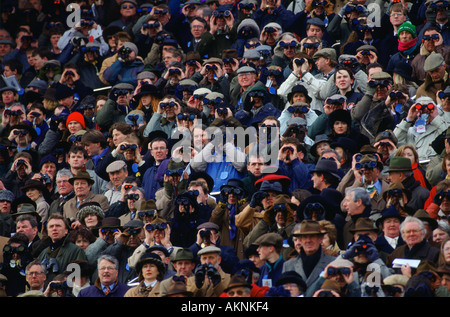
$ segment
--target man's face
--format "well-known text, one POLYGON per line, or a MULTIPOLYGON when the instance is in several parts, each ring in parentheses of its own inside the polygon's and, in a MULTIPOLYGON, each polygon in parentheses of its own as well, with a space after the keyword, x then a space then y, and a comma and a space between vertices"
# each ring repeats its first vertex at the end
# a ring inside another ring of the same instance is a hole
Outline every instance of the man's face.
POLYGON ((66 228, 63 220, 61 219, 50 219, 47 225, 47 228, 48 234, 52 241, 55 242, 60 240, 68 233, 68 229, 66 228))
POLYGON ((10 202, 6 200, 1 200, 0 203, 0 213, 10 213, 11 209, 11 202, 10 202))
POLYGON ((68 194, 73 191, 73 187, 71 183, 69 181, 69 176, 67 175, 62 175, 61 177, 60 175, 56 181, 56 183, 58 190, 59 193, 64 196, 68 194))
POLYGON ((103 149, 101 148, 100 143, 92 143, 88 142, 90 143, 84 143, 84 147, 87 152, 90 158, 101 153, 103 149))
POLYGON ((259 254, 260 259, 264 260, 268 260, 270 256, 273 252, 274 246, 264 245, 260 245, 259 247, 258 245, 257 251, 259 254))
POLYGON ((91 186, 86 180, 82 179, 76 179, 74 182, 73 186, 75 193, 76 196, 80 197, 84 197, 88 195, 90 191, 91 187, 91 186))
POLYGON ((45 279, 46 281, 46 276, 43 271, 41 265, 32 265, 29 269, 27 273, 26 280, 30 287, 30 290, 40 290, 44 285, 45 279))
POLYGON ((56 174, 57 170, 56 165, 52 162, 47 162, 42 165, 40 172, 43 174, 47 174, 52 177, 52 180, 56 174))
POLYGON ((2 92, 2 100, 4 104, 8 104, 8 105, 13 103, 15 99, 15 95, 13 91, 9 90, 7 90, 2 92))
POLYGON ((204 24, 201 22, 197 20, 193 20, 191 24, 191 33, 195 39, 200 39, 203 34, 204 34, 206 30, 204 24))
POLYGON ((328 59, 327 59, 323 57, 319 57, 316 61, 315 63, 319 71, 322 72, 326 71, 328 67, 328 59))
POLYGON ((422 42, 424 46, 427 51, 431 52, 435 51, 436 47, 436 43, 439 42, 439 33, 435 30, 428 30, 424 32, 424 37, 428 38, 425 40, 423 37, 422 42), (436 39, 431 38, 434 36, 434 37, 438 36, 438 38, 436 39))
POLYGON ((202 254, 200 257, 200 263, 203 264, 211 264, 218 268, 220 263, 221 259, 218 253, 205 253, 207 254, 202 254))
POLYGON ((401 172, 389 172, 388 175, 388 180, 392 183, 401 183, 403 179, 403 173, 401 172))
POLYGON ((118 188, 123 182, 128 175, 128 173, 126 170, 122 169, 118 170, 120 171, 116 171, 108 173, 109 175, 110 180, 115 187, 118 188))
POLYGON ((313 254, 321 248, 321 244, 323 239, 323 237, 319 235, 301 235, 300 238, 300 242, 303 249, 307 256, 313 254))
POLYGON ((378 168, 363 168, 363 175, 365 179, 365 184, 367 184, 369 185, 376 182, 378 179, 378 177, 380 172, 378 168))
MULTIPOLYGON (((130 199, 127 199, 127 204, 130 211, 135 211, 137 210, 134 204, 137 200, 128 198, 130 199)), ((131 195, 135 194, 139 195, 139 200, 142 200, 144 198, 142 193, 138 190, 135 190, 131 191, 131 190, 126 194, 131 195)))
POLYGON ((11 45, 7 44, 0 44, 0 57, 4 57, 7 54, 12 51, 11 45))
MULTIPOLYGON (((15 71, 14 73, 10 68, 9 65, 5 65, 4 67, 3 74, 5 77, 9 77, 15 75, 15 71)), ((4 56, 2 54, 2 45, 3 45, 5 44, 0 44, 0 57, 4 56)))
POLYGON ((307 37, 312 36, 314 36, 320 39, 322 39, 324 33, 322 29, 318 26, 312 25, 310 25, 309 30, 306 31, 307 37))
POLYGON ((191 261, 187 260, 179 260, 174 263, 174 267, 179 275, 184 275, 182 276, 188 277, 190 276, 192 272, 195 267, 195 263, 191 261))
POLYGON ((151 154, 157 162, 161 162, 167 157, 168 151, 167 146, 166 148, 166 143, 162 141, 156 141, 152 143, 151 148, 151 154))
POLYGON ((26 235, 28 237, 29 241, 32 241, 36 235, 38 231, 38 228, 36 227, 32 227, 30 221, 26 220, 22 221, 17 222, 16 227, 16 232, 18 233, 22 233, 26 235))
POLYGON ((176 58, 172 52, 163 51, 163 56, 162 58, 166 68, 168 68, 171 63, 173 62, 177 62, 180 60, 177 57, 176 58))
POLYGON ((257 177, 261 176, 262 174, 262 169, 264 165, 264 159, 261 157, 252 157, 249 162, 247 166, 248 171, 250 172, 257 177))
POLYGON ((348 72, 344 70, 340 70, 336 72, 335 79, 335 83, 338 88, 343 90, 347 89, 352 85, 353 81, 348 72))
POLYGON ((421 229, 418 223, 414 221, 409 222, 405 223, 402 233, 402 237, 403 239, 410 248, 415 245, 421 242, 425 237, 425 232, 421 230, 421 229))
POLYGON ((124 139, 125 139, 127 135, 124 134, 120 131, 116 129, 115 128, 112 132, 112 136, 114 145, 117 146, 121 143, 122 143, 124 139))
POLYGON ((39 55, 34 55, 33 57, 34 67, 37 69, 35 70, 40 70, 43 66, 45 61, 47 60, 45 59, 44 59, 39 55))
POLYGON ((120 13, 124 18, 128 18, 133 16, 136 15, 136 7, 133 3, 127 2, 126 2, 121 5, 120 13))
POLYGON ((70 153, 69 155, 68 164, 69 164, 71 168, 78 169, 80 169, 84 167, 87 161, 87 158, 85 158, 83 153, 81 152, 78 152, 74 153, 70 153))
MULTIPOLYGON (((450 199, 446 197, 442 200, 442 201, 439 207, 440 207, 441 211, 446 215, 450 215, 450 199)), ((448 188, 447 191, 449 190, 448 188)))
POLYGON ((428 72, 433 82, 438 82, 444 78, 445 72, 445 66, 440 66, 435 69, 431 71, 428 72))
POLYGON ((45 119, 46 118, 45 115, 40 109, 36 108, 31 110, 30 111, 27 115, 27 117, 28 121, 33 122, 34 122, 35 125, 41 125, 45 119))
POLYGON ((354 200, 354 193, 352 192, 348 194, 347 194, 344 199, 344 207, 349 215, 354 215, 358 214, 358 212, 360 205, 359 206, 360 201, 356 202, 354 200))
POLYGON ((241 87, 246 88, 254 84, 256 78, 254 73, 241 73, 237 75, 239 84, 241 87))
POLYGON ((407 17, 403 14, 404 13, 399 11, 397 12, 394 11, 390 13, 390 21, 393 26, 399 26, 403 23, 405 22, 407 17))
POLYGON ((98 269, 99 273, 98 275, 100 280, 101 284, 106 285, 110 285, 116 282, 118 277, 118 271, 115 267, 114 263, 109 261, 105 259, 104 259, 100 261, 98 269))

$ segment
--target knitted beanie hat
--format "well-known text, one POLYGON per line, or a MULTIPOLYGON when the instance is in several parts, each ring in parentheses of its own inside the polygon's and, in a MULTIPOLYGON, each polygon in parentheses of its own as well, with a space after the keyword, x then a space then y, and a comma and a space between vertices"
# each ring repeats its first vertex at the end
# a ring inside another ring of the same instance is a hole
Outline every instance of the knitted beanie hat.
POLYGON ((66 126, 68 126, 69 122, 74 121, 76 121, 80 123, 83 129, 85 129, 86 128, 84 116, 79 112, 72 112, 67 118, 66 122, 66 126))
POLYGON ((412 34, 413 38, 415 38, 417 37, 417 33, 416 28, 410 21, 407 21, 400 25, 400 26, 398 30, 398 34, 399 34, 403 31, 406 31, 412 34))

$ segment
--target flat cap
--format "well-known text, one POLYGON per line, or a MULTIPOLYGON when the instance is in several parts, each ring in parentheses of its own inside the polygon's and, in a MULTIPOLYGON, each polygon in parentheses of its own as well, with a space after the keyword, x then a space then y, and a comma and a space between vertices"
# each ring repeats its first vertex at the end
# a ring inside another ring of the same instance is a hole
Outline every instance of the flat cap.
POLYGON ((443 56, 439 53, 435 53, 433 52, 427 57, 424 63, 424 70, 425 72, 429 72, 434 70, 440 66, 444 65, 445 63, 443 56))
POLYGON ((125 161, 121 160, 116 160, 108 165, 106 169, 106 172, 109 173, 115 172, 120 170, 127 166, 126 165, 125 161))

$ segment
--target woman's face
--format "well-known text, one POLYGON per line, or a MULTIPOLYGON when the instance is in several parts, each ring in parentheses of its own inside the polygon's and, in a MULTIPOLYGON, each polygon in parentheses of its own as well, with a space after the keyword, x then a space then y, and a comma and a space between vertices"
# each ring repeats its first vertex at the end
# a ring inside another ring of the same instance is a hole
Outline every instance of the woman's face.
POLYGON ((338 121, 336 121, 333 126, 333 128, 336 134, 345 134, 347 131, 348 126, 346 122, 338 121))
POLYGON ((152 281, 156 280, 157 277, 159 272, 158 273, 158 269, 156 265, 152 263, 145 263, 142 268, 142 272, 143 276, 146 281, 152 281))
POLYGON ((79 131, 83 128, 81 124, 77 121, 70 121, 67 126, 70 133, 73 134, 79 131))
POLYGON ((84 250, 86 250, 86 249, 90 244, 90 242, 85 238, 81 236, 78 236, 77 240, 76 238, 75 244, 84 250))
POLYGON ((413 151, 409 148, 405 148, 403 152, 402 157, 405 157, 410 159, 411 160, 411 164, 414 164, 415 163, 415 159, 413 151))
POLYGON ((442 249, 445 262, 448 264, 450 264, 450 240, 444 244, 444 245, 442 249))
POLYGON ((395 237, 399 236, 400 232, 400 220, 397 218, 387 218, 383 223, 383 234, 391 238, 395 238, 395 237))
POLYGON ((40 191, 37 189, 31 188, 33 189, 28 189, 26 193, 26 194, 31 200, 35 201, 39 198, 40 194, 40 191))
POLYGON ((448 159, 447 158, 445 164, 447 175, 449 175, 450 173, 450 160, 448 159))
POLYGON ((141 101, 144 106, 148 106, 151 103, 152 99, 151 95, 145 95, 141 97, 141 101))
POLYGON ((92 228, 96 226, 98 222, 98 219, 96 215, 92 214, 88 214, 85 218, 84 221, 87 228, 92 228))

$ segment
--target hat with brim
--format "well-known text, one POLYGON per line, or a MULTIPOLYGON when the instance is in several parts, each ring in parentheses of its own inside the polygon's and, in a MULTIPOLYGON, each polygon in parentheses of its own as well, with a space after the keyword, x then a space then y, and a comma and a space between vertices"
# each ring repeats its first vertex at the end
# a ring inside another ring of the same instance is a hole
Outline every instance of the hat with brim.
POLYGON ((321 57, 323 57, 327 59, 331 59, 332 60, 337 61, 337 57, 336 50, 333 48, 322 48, 313 55, 313 59, 317 59, 321 57))
POLYGON ((37 213, 36 208, 33 204, 27 203, 23 203, 20 207, 16 213, 12 214, 13 217, 18 217, 22 215, 30 215, 36 217, 36 219, 39 223, 41 220, 41 216, 37 213))
POLYGON ((23 195, 14 199, 12 203, 11 204, 11 213, 13 214, 17 213, 21 205, 26 203, 31 204, 34 208, 35 210, 37 207, 36 202, 32 200, 32 199, 25 195, 23 195))
POLYGON ((204 179, 206 181, 209 192, 211 192, 214 187, 214 181, 212 177, 208 174, 205 172, 201 172, 193 171, 189 176, 188 183, 192 182, 191 181, 204 179))
POLYGON ((427 73, 434 70, 443 65, 445 65, 445 61, 442 55, 443 54, 432 52, 425 60, 423 68, 426 73, 427 71, 427 73))
POLYGON ((321 173, 327 173, 331 175, 340 181, 341 177, 338 173, 337 163, 335 161, 327 159, 322 158, 317 162, 315 167, 309 172, 312 173, 316 172, 321 173))
POLYGON ((438 223, 436 219, 431 218, 427 211, 426 211, 423 209, 419 209, 414 213, 413 217, 415 217, 419 219, 426 224, 428 224, 430 227, 432 231, 438 227, 438 223))
POLYGON ((21 191, 25 193, 30 189, 36 189, 42 192, 45 190, 46 190, 46 186, 44 185, 42 181, 35 179, 30 179, 25 182, 24 186, 20 188, 21 191))
POLYGON ((388 206, 390 207, 384 209, 382 212, 381 217, 376 220, 376 225, 381 228, 382 225, 385 220, 391 218, 396 218, 400 220, 401 223, 404 219, 404 217, 400 215, 399 211, 392 205, 388 206))
POLYGON ((1 87, 0 90, 0 94, 5 91, 11 91, 15 93, 15 94, 17 93, 17 89, 11 86, 3 86, 5 87, 1 87))
POLYGON ((185 283, 181 281, 174 281, 169 287, 166 294, 165 294, 161 297, 170 297, 176 295, 183 295, 187 297, 191 297, 193 296, 193 292, 187 290, 187 288, 185 283))
POLYGON ((14 200, 14 193, 11 191, 7 189, 3 189, 5 190, 0 190, 0 201, 6 201, 12 203, 14 200))
POLYGON ((350 153, 352 155, 357 152, 357 146, 356 142, 352 139, 347 137, 339 137, 335 139, 335 141, 330 144, 330 147, 334 149, 335 149, 338 147, 339 147, 350 153))
POLYGON ((389 173, 390 172, 405 172, 412 171, 411 159, 407 158, 398 156, 395 156, 390 159, 389 167, 388 168, 385 172, 389 173))
POLYGON ((320 144, 325 142, 330 144, 331 142, 329 138, 326 134, 320 134, 315 137, 314 143, 310 148, 310 153, 314 155, 314 156, 318 156, 317 153, 317 146, 320 144))
POLYGON ((88 172, 83 170, 79 170, 81 171, 78 171, 76 175, 75 175, 69 179, 69 183, 73 185, 74 181, 78 179, 86 180, 89 184, 93 185, 95 181, 93 180, 88 172))
POLYGON ((312 235, 319 235, 321 236, 325 234, 321 230, 319 222, 312 220, 303 220, 300 224, 300 228, 298 232, 292 234, 293 236, 312 235))
POLYGON ((106 229, 120 229, 122 228, 121 224, 120 219, 119 219, 115 217, 107 217, 101 220, 101 225, 100 223, 99 228, 106 229))
POLYGON ((141 86, 139 93, 138 93, 133 97, 137 100, 138 100, 143 96, 147 95, 151 95, 156 97, 161 98, 162 96, 161 92, 155 86, 151 84, 145 84, 141 86))
POLYGON ((227 292, 232 289, 235 288, 241 287, 252 288, 252 285, 248 283, 246 279, 243 275, 237 274, 236 274, 232 276, 228 285, 224 292, 227 292))
POLYGON ((378 232, 378 228, 375 227, 374 223, 370 218, 364 217, 359 217, 356 222, 353 226, 353 227, 348 230, 353 233, 364 231, 369 231, 378 232))
POLYGON ((283 237, 278 233, 274 232, 270 232, 264 234, 258 238, 254 241, 254 244, 260 246, 274 246, 277 248, 281 249, 281 248, 283 244, 283 237))
POLYGON ((259 190, 260 189, 263 182, 266 181, 274 182, 278 182, 281 184, 283 188, 283 192, 287 192, 289 191, 289 187, 291 182, 289 177, 287 176, 275 174, 269 174, 257 180, 254 184, 255 188, 259 190))
POLYGON ((269 192, 269 191, 278 193, 282 193, 283 191, 283 189, 281 183, 276 181, 263 181, 259 189, 260 191, 264 191, 269 192))
POLYGON ((296 284, 302 292, 303 293, 307 290, 307 285, 303 278, 297 272, 293 271, 286 271, 281 274, 276 283, 277 287, 285 284, 292 283, 296 284))
POLYGON ((408 202, 411 198, 411 192, 409 189, 405 188, 403 184, 399 182, 395 182, 397 183, 393 183, 389 184, 388 188, 382 193, 382 196, 385 201, 387 201, 387 195, 389 194, 389 190, 394 190, 399 189, 397 190, 402 190, 403 193, 405 193, 408 200, 408 202))

